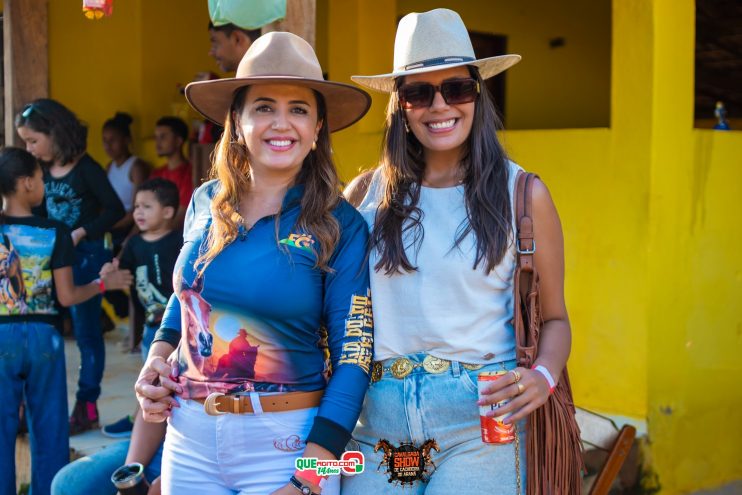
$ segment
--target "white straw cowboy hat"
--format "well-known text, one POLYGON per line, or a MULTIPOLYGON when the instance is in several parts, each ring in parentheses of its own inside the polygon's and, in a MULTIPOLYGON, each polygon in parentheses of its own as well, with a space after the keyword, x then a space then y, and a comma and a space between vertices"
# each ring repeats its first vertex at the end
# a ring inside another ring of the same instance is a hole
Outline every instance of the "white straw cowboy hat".
POLYGON ((370 76, 351 76, 352 81, 368 88, 389 93, 394 91, 396 78, 412 74, 429 72, 461 66, 470 65, 477 67, 483 79, 487 79, 507 69, 520 61, 520 55, 510 54, 477 60, 466 28, 460 16, 452 10, 440 8, 423 13, 410 13, 401 19, 397 29, 394 52, 394 69, 392 73, 370 76))
POLYGON ((257 84, 290 84, 310 88, 322 94, 325 100, 327 113, 324 121, 331 132, 350 126, 364 116, 368 110, 371 102, 370 96, 364 91, 349 84, 327 81, 323 79, 321 67, 312 47, 300 37, 288 32, 272 32, 262 36, 255 41, 244 55, 236 72, 236 77, 209 81, 193 82, 186 86, 185 95, 192 107, 210 120, 220 125, 224 124, 236 91, 242 87, 257 84))

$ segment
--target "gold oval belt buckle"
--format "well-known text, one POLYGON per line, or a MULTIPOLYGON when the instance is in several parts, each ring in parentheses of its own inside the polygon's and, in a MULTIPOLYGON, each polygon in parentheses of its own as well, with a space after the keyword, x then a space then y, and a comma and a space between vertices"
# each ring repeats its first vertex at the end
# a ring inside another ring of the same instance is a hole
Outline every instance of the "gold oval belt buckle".
POLYGON ((217 410, 217 406, 216 401, 220 396, 224 396, 224 393, 214 392, 208 396, 204 402, 204 409, 207 414, 211 416, 217 416, 222 415, 228 413, 217 410))
POLYGON ((392 364, 390 368, 391 373, 394 377, 399 379, 403 378, 407 376, 412 372, 413 368, 412 362, 406 358, 397 358, 392 364))
POLYGON ((429 355, 427 355, 424 359, 422 364, 424 369, 429 373, 436 374, 442 373, 446 371, 450 368, 451 364, 449 360, 439 358, 429 355))

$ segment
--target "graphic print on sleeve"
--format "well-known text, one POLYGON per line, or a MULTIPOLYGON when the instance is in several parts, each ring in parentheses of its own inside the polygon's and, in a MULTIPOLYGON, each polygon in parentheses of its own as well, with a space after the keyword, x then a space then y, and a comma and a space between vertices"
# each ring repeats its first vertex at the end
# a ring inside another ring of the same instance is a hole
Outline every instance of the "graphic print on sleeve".
POLYGON ((57 315, 53 296, 51 258, 55 242, 56 230, 39 228, 26 225, 6 225, 4 229, 0 251, 0 316, 38 314, 57 315))

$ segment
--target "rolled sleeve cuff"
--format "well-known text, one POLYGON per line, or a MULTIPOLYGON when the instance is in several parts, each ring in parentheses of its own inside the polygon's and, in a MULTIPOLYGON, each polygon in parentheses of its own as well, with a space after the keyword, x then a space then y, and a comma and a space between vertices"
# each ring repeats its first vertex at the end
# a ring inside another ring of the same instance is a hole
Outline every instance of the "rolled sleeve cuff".
POLYGON ((351 433, 338 424, 326 418, 317 416, 319 417, 315 417, 313 426, 307 438, 307 442, 311 442, 317 444, 331 452, 339 460, 346 446, 351 437, 351 433))
POLYGON ((160 341, 166 342, 175 348, 178 347, 181 337, 181 331, 173 329, 164 327, 160 327, 157 331, 153 340, 153 343, 160 341))

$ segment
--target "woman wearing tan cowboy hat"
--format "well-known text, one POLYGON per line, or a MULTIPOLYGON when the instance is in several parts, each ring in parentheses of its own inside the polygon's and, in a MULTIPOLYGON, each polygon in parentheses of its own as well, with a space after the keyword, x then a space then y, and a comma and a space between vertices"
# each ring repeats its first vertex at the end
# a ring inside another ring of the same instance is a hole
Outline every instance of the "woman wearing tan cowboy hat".
POLYGON ((370 96, 353 86, 325 81, 311 45, 291 33, 270 33, 256 40, 241 61, 235 78, 193 83, 185 91, 191 105, 208 118, 225 126, 215 153, 211 180, 195 191, 186 217, 183 247, 175 267, 174 292, 136 387, 146 421, 169 421, 162 463, 163 493, 268 494, 320 493, 339 493, 338 476, 325 480, 315 472, 295 472, 298 457, 339 459, 358 416, 368 382, 372 348, 372 326, 365 255, 368 228, 360 215, 340 195, 330 147, 330 132, 352 125, 367 112, 370 96), (165 360, 175 350, 175 369, 165 360))
POLYGON ((412 493, 438 494, 465 493, 509 494, 525 488, 523 419, 548 399, 551 380, 560 375, 570 351, 570 329, 563 293, 563 251, 560 221, 546 186, 536 181, 533 200, 538 249, 534 257, 540 271, 544 324, 538 358, 539 370, 516 368, 513 326, 513 277, 516 259, 513 238, 513 190, 519 166, 509 160, 497 137, 500 122, 484 81, 520 61, 518 54, 476 60, 465 25, 457 13, 445 8, 419 14, 414 12, 401 19, 396 34, 393 73, 376 76, 353 76, 355 83, 390 94, 379 169, 355 179, 345 194, 356 199, 371 231, 370 269, 375 321, 375 350, 372 380, 354 436, 369 465, 384 463, 386 468, 343 480, 343 495, 387 493, 402 481, 413 483, 412 493), (478 405, 492 405, 506 399, 511 401, 489 416, 509 415, 504 423, 521 426, 508 443, 483 443, 478 405), (480 395, 476 384, 480 372, 510 370, 480 395), (422 470, 405 470, 404 452, 417 451, 424 462, 422 470))

